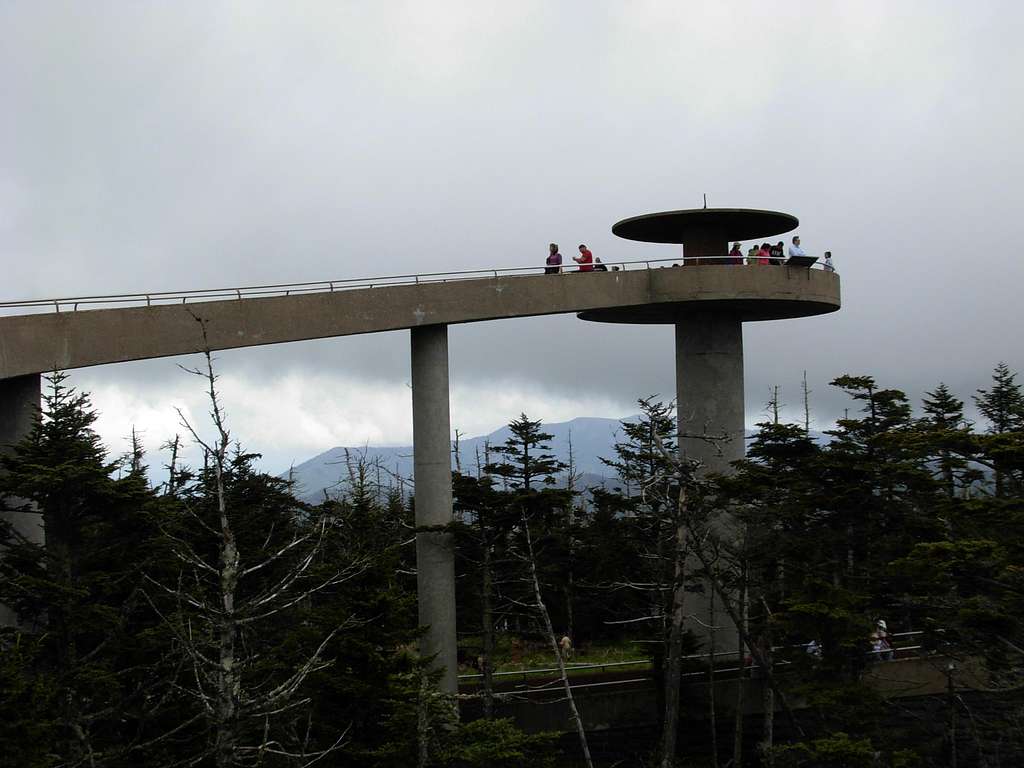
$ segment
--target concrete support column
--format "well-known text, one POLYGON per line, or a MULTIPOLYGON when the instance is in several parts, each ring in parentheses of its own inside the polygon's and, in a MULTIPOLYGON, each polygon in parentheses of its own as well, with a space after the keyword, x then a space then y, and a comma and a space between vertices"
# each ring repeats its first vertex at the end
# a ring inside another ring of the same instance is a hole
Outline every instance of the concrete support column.
MULTIPOLYGON (((452 499, 447 325, 432 325, 411 329, 415 507, 417 526, 441 526, 453 522, 452 499)), ((428 628, 420 642, 420 653, 425 656, 435 656, 435 666, 445 670, 440 682, 441 692, 457 694, 457 644, 455 598, 454 547, 451 534, 439 532, 419 532, 416 539, 419 624, 428 628)))
MULTIPOLYGON (((701 312, 685 316, 676 326, 677 412, 680 456, 685 459, 695 459, 702 462, 701 472, 725 474, 731 471, 730 463, 745 456, 745 432, 742 323, 736 315, 725 313, 701 312), (716 439, 709 441, 694 437, 683 437, 684 434, 703 435, 716 439)), ((714 626, 714 644, 716 652, 734 652, 740 644, 736 628, 717 595, 711 600, 713 585, 705 580, 702 592, 691 592, 687 597, 686 613, 698 619, 687 621, 685 626, 704 642, 708 642, 708 625, 714 626)), ((724 516, 713 522, 719 534, 728 538, 734 531, 731 521, 724 516)), ((692 572, 701 569, 701 563, 692 555, 687 564, 687 570, 692 572)))
MULTIPOLYGON (((39 374, 32 374, 0 380, 0 455, 8 454, 13 446, 26 436, 31 430, 41 399, 41 379, 39 374)), ((6 521, 11 522, 16 530, 30 540, 41 544, 45 541, 42 514, 1 513, 6 521)), ((0 605, 0 626, 10 626, 16 623, 16 615, 5 606, 0 605)))
POLYGON ((680 456, 702 460, 705 472, 725 473, 729 471, 729 463, 745 456, 745 425, 744 400, 742 323, 736 315, 706 311, 687 315, 676 326, 676 383, 678 428, 680 433, 728 437, 714 443, 692 438, 681 438, 679 442, 680 456))

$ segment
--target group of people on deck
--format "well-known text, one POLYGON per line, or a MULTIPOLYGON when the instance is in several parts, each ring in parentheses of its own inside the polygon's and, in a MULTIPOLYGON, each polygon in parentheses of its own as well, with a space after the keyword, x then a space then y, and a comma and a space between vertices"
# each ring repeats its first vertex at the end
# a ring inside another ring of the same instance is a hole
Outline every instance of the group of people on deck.
MULTIPOLYGON (((778 265, 784 262, 784 244, 780 240, 775 246, 767 242, 763 243, 759 246, 755 243, 748 250, 746 254, 746 264, 751 265, 778 265)), ((727 264, 741 265, 745 262, 740 242, 734 242, 728 256, 727 264)), ((803 250, 798 248, 799 238, 794 238, 794 246, 803 254, 803 250)))
MULTIPOLYGON (((734 242, 732 248, 725 259, 711 260, 707 263, 738 265, 781 265, 786 263, 789 258, 802 258, 808 256, 800 244, 800 236, 794 236, 787 252, 782 240, 774 245, 769 243, 753 244, 744 255, 740 242, 734 242)), ((608 267, 595 257, 586 244, 579 244, 579 256, 574 256, 573 260, 579 265, 577 272, 608 271, 608 267)), ((557 243, 550 243, 548 256, 545 263, 545 274, 560 274, 563 270, 563 259, 557 243)), ((824 253, 823 266, 826 271, 835 272, 830 251, 824 253)), ((704 262, 704 258, 698 257, 693 259, 699 264, 704 262)))
MULTIPOLYGON (((780 265, 786 263, 788 258, 802 258, 807 256, 805 250, 800 246, 800 236, 794 236, 788 250, 784 248, 784 244, 781 240, 775 245, 765 242, 759 245, 755 243, 749 248, 745 256, 740 242, 734 242, 726 260, 726 264, 741 265, 780 265)), ((831 252, 826 251, 824 255, 823 266, 826 271, 835 272, 831 257, 831 252)))
MULTIPOLYGON (((584 243, 578 246, 581 255, 572 258, 579 265, 578 272, 608 271, 607 266, 603 264, 599 258, 595 258, 589 248, 584 243)), ((549 243, 549 254, 546 260, 545 274, 557 274, 562 272, 562 256, 559 251, 559 246, 555 243, 549 243)))

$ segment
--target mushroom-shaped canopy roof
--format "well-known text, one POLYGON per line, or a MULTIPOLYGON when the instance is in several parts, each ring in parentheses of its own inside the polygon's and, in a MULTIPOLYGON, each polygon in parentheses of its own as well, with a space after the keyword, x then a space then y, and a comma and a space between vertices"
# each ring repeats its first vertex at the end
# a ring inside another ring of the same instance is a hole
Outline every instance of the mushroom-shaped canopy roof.
POLYGON ((646 242, 683 244, 687 242, 704 241, 711 237, 722 240, 748 240, 775 236, 795 229, 799 223, 798 218, 785 213, 752 209, 705 208, 662 212, 641 215, 621 220, 612 227, 613 233, 626 239, 646 242))

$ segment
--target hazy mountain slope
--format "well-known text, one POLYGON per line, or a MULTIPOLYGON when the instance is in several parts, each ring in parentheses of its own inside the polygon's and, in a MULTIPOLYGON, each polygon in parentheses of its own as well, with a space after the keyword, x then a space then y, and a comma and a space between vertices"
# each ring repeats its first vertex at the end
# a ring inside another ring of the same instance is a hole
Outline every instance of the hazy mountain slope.
MULTIPOLYGON (((295 466, 292 471, 296 483, 297 495, 301 498, 315 501, 323 498, 323 489, 333 490, 346 473, 345 454, 347 450, 351 456, 364 455, 368 461, 380 463, 388 472, 382 474, 382 480, 390 473, 408 479, 413 475, 413 450, 411 446, 386 447, 363 446, 359 447, 335 447, 295 466)), ((621 420, 593 417, 580 417, 567 422, 544 424, 544 430, 554 436, 550 442, 551 452, 563 462, 568 462, 570 438, 577 471, 597 477, 586 479, 592 483, 609 474, 599 457, 612 457, 614 443, 620 439, 621 420)), ((459 454, 463 470, 468 473, 475 470, 477 461, 484 462, 485 445, 495 446, 505 442, 510 436, 509 428, 505 426, 487 435, 460 439, 459 454)), ((453 454, 453 468, 457 465, 453 454)))
MULTIPOLYGON (((336 491, 340 479, 346 476, 345 457, 346 449, 352 457, 363 455, 369 463, 380 463, 381 480, 386 486, 390 477, 400 477, 409 480, 413 474, 413 450, 411 446, 385 447, 363 446, 359 447, 335 447, 295 466, 292 471, 296 484, 296 493, 300 498, 311 501, 322 500, 325 488, 330 492, 336 491)), ((605 478, 610 479, 613 474, 599 459, 614 456, 614 444, 622 438, 620 420, 595 417, 580 417, 567 422, 543 424, 544 430, 553 435, 550 445, 551 451, 560 461, 568 462, 570 438, 576 471, 586 476, 581 481, 582 486, 600 484, 605 478)), ((510 429, 506 426, 487 435, 460 439, 459 456, 463 471, 469 473, 474 472, 478 460, 484 464, 485 445, 495 446, 503 443, 510 437, 510 429)), ((820 441, 824 436, 819 433, 812 433, 820 441)), ((636 421, 639 416, 632 416, 627 421, 636 421)), ((457 465, 453 451, 453 469, 457 465)))

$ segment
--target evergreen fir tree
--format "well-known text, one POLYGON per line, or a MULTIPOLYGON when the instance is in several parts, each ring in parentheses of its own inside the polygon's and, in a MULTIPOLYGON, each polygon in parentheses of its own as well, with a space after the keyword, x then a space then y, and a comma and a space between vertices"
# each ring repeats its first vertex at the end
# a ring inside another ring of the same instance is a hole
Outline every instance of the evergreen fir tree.
POLYGON ((343 566, 361 562, 361 568, 352 578, 312 594, 285 637, 290 657, 297 663, 314 651, 322 638, 340 625, 346 627, 332 638, 323 655, 335 663, 311 675, 303 691, 311 700, 310 719, 314 740, 325 746, 343 738, 339 751, 331 758, 338 764, 389 765, 386 754, 415 760, 418 681, 424 673, 425 662, 409 651, 418 638, 415 583, 411 576, 413 563, 405 560, 413 516, 394 489, 385 491, 376 480, 376 471, 360 456, 347 463, 347 479, 339 496, 309 510, 309 523, 325 517, 331 521, 332 533, 307 581, 313 585, 343 566), (392 727, 398 722, 412 724, 412 729, 400 734, 392 727), (382 749, 382 745, 392 738, 400 741, 382 749))
POLYGON ((988 457, 994 476, 996 497, 1014 496, 1021 492, 1024 475, 1024 392, 1016 380, 1016 373, 1011 371, 1005 363, 1000 362, 993 371, 991 388, 987 390, 979 389, 974 399, 979 409, 989 422, 988 434, 979 440, 982 452, 988 457))
POLYGON ((488 473, 503 478, 511 489, 525 492, 540 491, 546 486, 554 485, 554 475, 565 468, 564 464, 556 459, 547 444, 554 436, 542 431, 542 422, 531 420, 524 413, 508 424, 511 435, 505 443, 495 448, 496 452, 505 457, 503 461, 490 464, 485 468, 488 473))
MULTIPOLYGON (((49 715, 41 720, 49 730, 49 753, 68 764, 89 760, 98 765, 120 760, 142 737, 152 712, 149 704, 168 684, 156 676, 158 664, 146 665, 138 655, 154 625, 140 594, 146 556, 152 555, 156 531, 150 516, 154 499, 142 473, 131 468, 117 480, 118 463, 110 461, 93 428, 96 418, 88 397, 67 386, 64 373, 50 375, 41 413, 29 435, 3 461, 0 496, 15 515, 41 511, 45 532, 45 545, 36 545, 7 531, 6 550, 0 562, 0 600, 17 611, 23 629, 4 640, 21 650, 17 658, 23 661, 20 689, 33 691, 50 702, 49 715)), ((32 710, 6 710, 8 723, 21 722, 32 710)))
POLYGON ((862 418, 846 418, 838 421, 837 429, 827 432, 834 438, 822 455, 820 469, 824 496, 819 501, 821 513, 826 515, 836 534, 833 579, 862 593, 885 596, 882 603, 875 606, 876 611, 885 614, 897 607, 898 586, 888 581, 887 570, 882 566, 909 549, 914 541, 933 538, 942 528, 935 514, 938 489, 930 472, 922 464, 919 447, 914 441, 910 406, 904 393, 898 390, 878 388, 873 378, 845 376, 831 382, 854 399, 863 403, 862 418))
MULTIPOLYGON (((555 487, 555 475, 567 467, 551 453, 548 443, 554 436, 543 431, 541 421, 529 419, 525 413, 508 424, 511 435, 505 443, 494 449, 504 459, 485 465, 484 472, 501 478, 508 491, 502 502, 504 523, 509 526, 508 554, 525 563, 523 532, 520 522, 524 515, 533 530, 533 545, 538 555, 538 564, 542 582, 545 586, 545 603, 551 607, 556 625, 564 628, 567 617, 556 609, 566 604, 562 586, 567 583, 569 548, 568 511, 573 503, 573 493, 567 489, 555 487)), ((523 588, 519 578, 508 581, 508 599, 517 604, 528 604, 531 598, 517 592, 523 588)))
POLYGON ((1024 429, 1024 392, 1016 380, 1017 373, 1011 371, 1005 362, 1000 362, 995 368, 992 375, 992 385, 990 389, 978 389, 974 399, 979 409, 990 423, 989 433, 1000 434, 1024 429))
MULTIPOLYGON (((505 590, 516 582, 517 564, 509 553, 510 539, 519 519, 510 503, 510 495, 497 490, 492 475, 474 477, 455 473, 453 480, 454 506, 460 520, 455 526, 457 566, 459 575, 457 590, 463 624, 467 628, 479 627, 481 642, 479 654, 484 715, 489 720, 494 712, 493 679, 497 625, 508 615, 508 607, 502 597, 505 590)), ((477 649, 471 647, 468 651, 471 657, 477 649)))
POLYGON ((964 418, 963 401, 956 398, 944 383, 940 383, 934 392, 927 392, 921 406, 926 416, 917 422, 928 449, 923 452, 924 459, 935 467, 935 471, 941 482, 946 496, 952 500, 961 489, 967 490, 972 483, 981 479, 980 473, 971 467, 967 457, 974 453, 974 444, 970 426, 964 418))
MULTIPOLYGON (((669 611, 665 600, 673 578, 672 537, 672 522, 669 510, 674 498, 675 469, 669 457, 676 453, 676 426, 673 407, 648 397, 637 401, 642 416, 636 422, 622 421, 621 428, 624 438, 614 444, 615 457, 602 461, 615 471, 622 485, 611 492, 600 492, 594 497, 602 510, 616 510, 625 517, 617 527, 626 539, 617 545, 648 555, 635 561, 637 565, 628 570, 612 571, 602 568, 595 572, 605 574, 609 582, 635 586, 624 594, 646 600, 642 608, 633 599, 610 605, 603 601, 606 613, 615 612, 614 619, 634 618, 643 613, 659 619, 652 626, 658 630, 653 635, 659 638, 667 636, 669 611)), ((602 551, 606 545, 602 542, 592 546, 602 551)), ((605 516, 604 525, 613 525, 605 516)))

